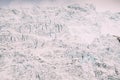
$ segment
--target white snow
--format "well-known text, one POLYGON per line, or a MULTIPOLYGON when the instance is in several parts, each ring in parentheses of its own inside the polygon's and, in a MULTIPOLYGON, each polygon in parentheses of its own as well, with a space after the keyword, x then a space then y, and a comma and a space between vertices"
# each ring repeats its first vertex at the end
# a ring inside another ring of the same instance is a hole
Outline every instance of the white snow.
POLYGON ((110 10, 108 7, 103 10, 99 10, 99 6, 97 0, 94 5, 94 0, 90 1, 84 0, 86 1, 75 0, 77 1, 70 0, 68 3, 68 0, 63 1, 57 0, 52 2, 48 0, 41 2, 45 4, 39 5, 35 3, 34 4, 28 3, 22 3, 25 2, 21 0, 17 0, 12 2, 8 7, 4 7, 0 8, 0 79, 5 80, 120 80, 120 43, 118 39, 120 36, 120 13, 118 9, 114 10, 110 10), (18 3, 20 1, 21 5, 18 3), (55 4, 58 3, 60 4, 55 4))

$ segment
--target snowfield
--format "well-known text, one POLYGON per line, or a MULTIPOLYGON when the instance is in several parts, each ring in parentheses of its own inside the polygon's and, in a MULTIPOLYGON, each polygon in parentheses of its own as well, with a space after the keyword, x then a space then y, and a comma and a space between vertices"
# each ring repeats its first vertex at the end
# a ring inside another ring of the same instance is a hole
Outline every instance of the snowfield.
POLYGON ((120 80, 120 12, 105 11, 101 12, 97 11, 94 5, 90 4, 83 4, 83 5, 75 3, 76 4, 70 4, 62 6, 35 6, 28 8, 24 7, 18 8, 0 8, 0 80, 120 80))

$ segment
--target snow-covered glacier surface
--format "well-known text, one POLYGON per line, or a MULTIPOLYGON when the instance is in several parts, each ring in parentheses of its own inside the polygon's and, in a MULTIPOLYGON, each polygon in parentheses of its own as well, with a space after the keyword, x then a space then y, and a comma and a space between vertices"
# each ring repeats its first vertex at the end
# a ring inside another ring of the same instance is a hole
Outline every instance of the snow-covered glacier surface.
POLYGON ((25 8, 0 8, 0 80, 120 80, 120 12, 112 12, 110 11, 98 12, 95 7, 91 4, 83 4, 83 5, 75 3, 76 4, 70 4, 62 6, 36 6, 25 8))

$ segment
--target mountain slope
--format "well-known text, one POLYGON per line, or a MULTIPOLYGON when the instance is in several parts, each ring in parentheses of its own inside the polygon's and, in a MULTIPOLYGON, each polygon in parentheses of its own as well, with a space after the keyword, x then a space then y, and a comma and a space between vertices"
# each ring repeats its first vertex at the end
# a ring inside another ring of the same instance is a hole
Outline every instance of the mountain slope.
POLYGON ((73 4, 64 5, 63 7, 59 6, 34 6, 30 7, 8 8, 0 8, 0 78, 3 80, 119 80, 120 78, 120 50, 119 51, 120 46, 120 42, 117 40, 120 36, 120 31, 119 33, 120 28, 119 23, 120 25, 120 12, 112 12, 108 11, 104 12, 97 12, 95 7, 91 4, 81 4, 83 5, 77 3, 73 4))

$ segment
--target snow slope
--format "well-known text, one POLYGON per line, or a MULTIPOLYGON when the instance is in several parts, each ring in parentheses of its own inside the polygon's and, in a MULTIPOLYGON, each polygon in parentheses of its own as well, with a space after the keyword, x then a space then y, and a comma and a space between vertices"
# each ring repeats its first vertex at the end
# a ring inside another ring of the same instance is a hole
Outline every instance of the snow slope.
POLYGON ((3 80, 120 80, 120 44, 119 40, 120 34, 120 12, 115 12, 107 11, 101 12, 97 11, 95 6, 91 4, 70 3, 63 6, 42 6, 38 5, 29 7, 5 8, 0 8, 0 78, 3 80))

